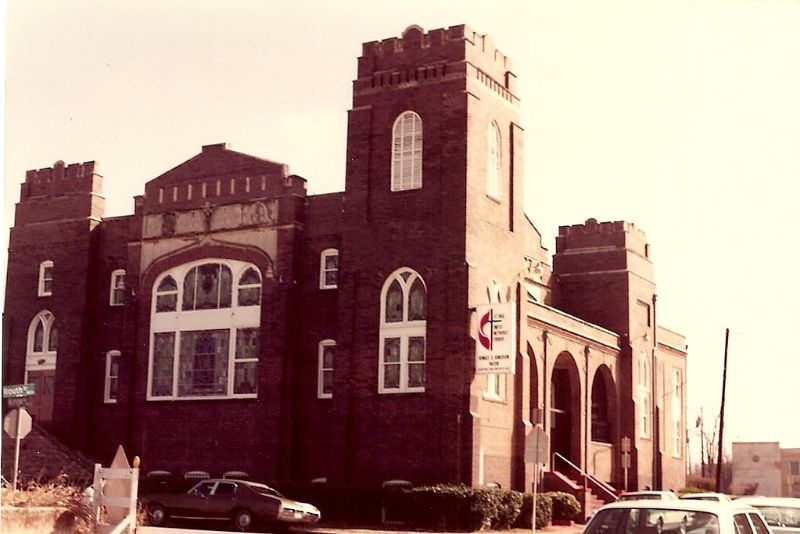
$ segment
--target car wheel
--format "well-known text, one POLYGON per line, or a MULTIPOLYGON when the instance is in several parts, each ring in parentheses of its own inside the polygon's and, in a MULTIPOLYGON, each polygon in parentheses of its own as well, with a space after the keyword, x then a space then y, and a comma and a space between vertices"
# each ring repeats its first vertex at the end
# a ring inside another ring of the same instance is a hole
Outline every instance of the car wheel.
POLYGON ((243 532, 248 531, 252 528, 253 518, 252 514, 249 510, 243 509, 239 509, 234 513, 233 521, 234 527, 238 530, 243 532))
POLYGON ((148 506, 147 515, 149 524, 153 526, 160 526, 165 523, 167 518, 167 514, 165 509, 162 505, 158 504, 152 504, 148 506))
POLYGON ((687 534, 688 517, 684 516, 682 519, 679 529, 679 534, 687 534))
POLYGON ((656 524, 656 532, 659 534, 663 533, 663 529, 664 521, 662 517, 659 517, 656 524))

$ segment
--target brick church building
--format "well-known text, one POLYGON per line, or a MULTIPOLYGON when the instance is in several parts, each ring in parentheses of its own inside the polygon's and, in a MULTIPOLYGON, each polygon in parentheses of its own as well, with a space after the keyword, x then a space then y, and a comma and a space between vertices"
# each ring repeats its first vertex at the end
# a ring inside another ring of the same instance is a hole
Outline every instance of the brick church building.
POLYGON ((587 222, 560 228, 552 258, 524 210, 523 137, 515 75, 510 62, 488 39, 463 25, 428 31, 412 25, 399 37, 363 44, 348 117, 345 192, 308 196, 305 178, 290 173, 289 166, 213 144, 147 183, 130 216, 105 217, 101 175, 94 161, 27 171, 11 231, 4 320, 3 379, 6 384, 35 383, 30 410, 38 422, 87 455, 107 460, 118 443, 142 459, 143 470, 245 471, 259 479, 371 484, 393 479, 529 488, 534 470, 524 459, 526 436, 537 423, 549 436, 548 477, 581 479, 580 469, 617 488, 682 487, 686 463, 685 337, 658 325, 656 290, 646 236, 630 222, 587 222), (476 372, 477 310, 496 304, 512 308, 513 374, 476 372), (623 438, 631 439, 630 469, 623 469, 623 438))

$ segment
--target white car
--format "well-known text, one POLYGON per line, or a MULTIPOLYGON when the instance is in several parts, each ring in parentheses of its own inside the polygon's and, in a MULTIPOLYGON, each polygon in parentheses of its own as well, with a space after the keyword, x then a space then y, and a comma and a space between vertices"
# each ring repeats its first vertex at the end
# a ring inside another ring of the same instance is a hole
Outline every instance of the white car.
POLYGON ((701 493, 691 493, 683 495, 680 499, 691 500, 702 500, 707 501, 726 502, 730 502, 732 499, 727 495, 722 493, 710 492, 703 492, 701 493))
POLYGON ((770 530, 760 512, 751 506, 734 502, 722 502, 674 499, 642 500, 618 501, 607 505, 599 509, 583 530, 583 534, 770 534, 770 530))
POLYGON ((758 509, 765 518, 773 534, 800 534, 800 498, 765 497, 749 496, 737 498, 735 502, 746 504, 758 509))

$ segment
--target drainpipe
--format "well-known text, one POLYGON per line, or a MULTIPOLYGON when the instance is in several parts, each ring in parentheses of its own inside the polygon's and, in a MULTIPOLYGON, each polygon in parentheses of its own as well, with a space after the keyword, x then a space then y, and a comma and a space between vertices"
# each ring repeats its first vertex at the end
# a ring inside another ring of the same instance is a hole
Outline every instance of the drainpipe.
POLYGON ((661 422, 658 407, 658 400, 657 379, 658 375, 657 370, 657 345, 658 341, 657 336, 657 295, 653 294, 652 300, 653 306, 653 322, 652 326, 653 340, 652 352, 651 379, 652 409, 653 439, 652 482, 653 489, 662 489, 661 470, 660 443, 661 439, 661 422))
POLYGON ((587 479, 588 467, 588 452, 590 439, 589 435, 590 427, 589 423, 591 415, 591 404, 589 380, 589 360, 591 349, 587 345, 584 349, 585 369, 584 367, 585 383, 584 418, 584 451, 583 460, 584 482, 584 490, 588 490, 588 483, 587 479))
MULTIPOLYGON (((548 331, 542 331, 543 351, 542 350, 543 359, 543 376, 542 410, 541 419, 543 428, 549 439, 550 435, 550 430, 548 392, 548 348, 548 331)), ((550 451, 550 456, 547 460, 551 471, 553 468, 552 455, 553 451, 550 451)))

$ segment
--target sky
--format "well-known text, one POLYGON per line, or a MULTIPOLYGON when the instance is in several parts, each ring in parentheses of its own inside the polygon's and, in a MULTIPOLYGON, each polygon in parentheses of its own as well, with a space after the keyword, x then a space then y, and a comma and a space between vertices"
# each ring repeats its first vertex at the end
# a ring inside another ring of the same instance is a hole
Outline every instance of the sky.
MULTIPOLYGON (((800 447, 800 352, 794 342, 800 326, 800 288, 795 280, 800 211, 797 207, 800 165, 800 0, 548 1, 292 1, 118 0, 114 2, 11 0, 5 4, 4 225, 9 228, 26 170, 95 159, 103 176, 107 216, 133 213, 133 196, 143 193, 145 183, 199 152, 202 145, 228 141, 232 149, 284 163, 307 180, 311 194, 344 189, 346 119, 361 43, 397 36, 414 23, 427 30, 465 23, 490 37, 515 64, 525 132, 525 207, 552 254, 559 225, 583 223, 586 219, 631 221, 647 234, 656 274, 659 324, 688 336, 688 421, 696 451, 694 423, 702 408, 706 429, 712 428, 720 406, 725 329, 731 328, 724 441, 779 441, 783 447, 800 447)), ((4 230, 0 247, 5 255, 8 236, 4 230)))

